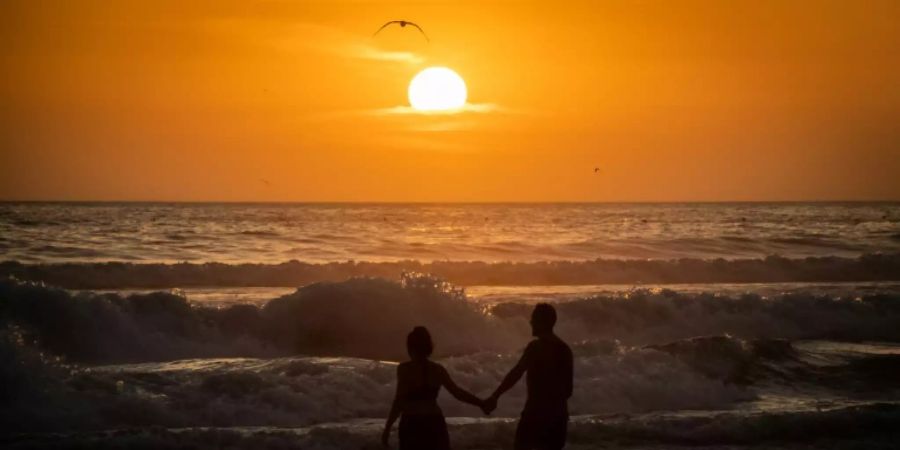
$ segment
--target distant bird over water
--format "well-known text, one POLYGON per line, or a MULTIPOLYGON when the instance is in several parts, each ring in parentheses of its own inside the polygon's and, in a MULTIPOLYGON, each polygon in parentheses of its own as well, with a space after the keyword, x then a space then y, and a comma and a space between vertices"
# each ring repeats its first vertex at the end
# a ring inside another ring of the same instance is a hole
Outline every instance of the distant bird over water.
POLYGON ((421 27, 417 24, 409 21, 403 20, 393 20, 386 23, 379 28, 373 35, 374 38, 377 35, 385 28, 393 24, 399 24, 401 28, 405 27, 408 25, 416 28, 423 36, 427 42, 431 42, 427 35, 421 27))

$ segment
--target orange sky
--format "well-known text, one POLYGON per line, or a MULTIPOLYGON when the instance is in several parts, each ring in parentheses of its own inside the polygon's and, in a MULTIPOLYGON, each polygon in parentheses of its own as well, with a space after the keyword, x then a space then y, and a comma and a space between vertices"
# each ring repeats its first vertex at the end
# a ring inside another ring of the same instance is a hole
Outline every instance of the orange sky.
POLYGON ((0 5, 3 77, 0 122, 0 200, 353 201, 587 201, 900 200, 900 1, 814 1, 446 2, 160 1, 4 1, 0 5), (401 114, 409 81, 423 67, 450 66, 466 80, 474 110, 451 115, 401 114), (430 45, 410 30, 390 29, 374 39, 370 36, 384 20, 403 18, 420 23, 431 36, 430 45))

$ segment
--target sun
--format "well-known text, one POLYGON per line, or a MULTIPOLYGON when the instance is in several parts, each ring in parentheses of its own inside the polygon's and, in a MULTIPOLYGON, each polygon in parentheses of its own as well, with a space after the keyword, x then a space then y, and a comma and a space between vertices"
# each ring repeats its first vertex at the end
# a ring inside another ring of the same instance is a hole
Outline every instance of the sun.
POLYGON ((417 111, 444 111, 458 109, 465 105, 467 97, 467 90, 464 80, 454 71, 445 67, 430 67, 421 71, 411 80, 408 90, 408 95, 411 106, 417 111))

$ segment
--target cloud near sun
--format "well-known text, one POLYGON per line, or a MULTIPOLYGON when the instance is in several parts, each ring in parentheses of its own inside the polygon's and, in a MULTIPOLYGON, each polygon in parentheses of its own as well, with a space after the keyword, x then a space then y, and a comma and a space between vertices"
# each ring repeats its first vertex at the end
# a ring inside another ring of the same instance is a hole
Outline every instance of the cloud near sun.
POLYGON ((481 113, 504 112, 504 109, 498 105, 489 103, 481 103, 475 104, 466 102, 463 106, 451 109, 433 110, 419 110, 411 106, 403 105, 387 108, 377 109, 370 112, 375 115, 442 115, 468 113, 481 113))
MULTIPOLYGON (((467 113, 477 113, 481 114, 504 111, 499 105, 488 103, 468 103, 466 85, 462 78, 451 69, 444 67, 426 67, 411 82, 409 94, 410 104, 384 108, 377 108, 366 112, 375 115, 453 115, 467 113)), ((315 44, 304 44, 312 48, 344 57, 419 65, 424 64, 427 59, 415 53, 407 51, 392 51, 380 49, 371 43, 371 37, 358 35, 327 27, 316 25, 304 24, 299 26, 300 34, 317 34, 319 39, 304 40, 315 44)), ((287 45, 296 44, 295 40, 290 40, 287 45)))
POLYGON ((469 112, 482 113, 495 111, 499 108, 492 104, 473 104, 468 102, 468 90, 465 82, 462 77, 453 70, 447 67, 428 67, 417 74, 411 81, 408 88, 408 98, 410 106, 399 106, 377 110, 375 114, 398 114, 402 115, 417 114, 433 115, 438 114, 456 114, 469 112))
POLYGON ((288 48, 300 46, 342 57, 414 64, 420 64, 424 62, 424 58, 412 52, 404 51, 391 51, 379 49, 371 44, 370 37, 349 33, 339 29, 315 24, 297 24, 291 32, 283 36, 278 42, 281 47, 288 48))
POLYGON ((406 51, 392 51, 380 49, 372 45, 370 37, 348 32, 338 28, 312 23, 296 23, 286 24, 274 21, 243 19, 217 19, 205 21, 205 29, 210 33, 236 36, 245 41, 259 41, 264 45, 279 49, 288 53, 296 53, 302 49, 306 49, 321 53, 334 55, 339 57, 412 64, 422 64, 425 60, 422 56, 406 51))
MULTIPOLYGON (((254 36, 268 45, 289 53, 296 53, 302 48, 343 58, 356 59, 420 66, 426 65, 427 59, 421 55, 411 51, 386 50, 377 47, 370 36, 322 25, 309 23, 278 24, 265 21, 253 21, 256 30, 267 30, 254 36)), ((355 112, 375 116, 411 116, 420 115, 431 116, 511 112, 499 105, 491 103, 469 103, 465 81, 451 69, 439 66, 423 68, 410 83, 409 104, 369 109, 355 112)), ((227 19, 207 22, 207 29, 212 32, 230 34, 240 33, 235 31, 248 28, 238 26, 241 22, 227 19)), ((323 116, 341 116, 340 112, 334 112, 323 116)), ((246 40, 251 36, 240 36, 246 40)))

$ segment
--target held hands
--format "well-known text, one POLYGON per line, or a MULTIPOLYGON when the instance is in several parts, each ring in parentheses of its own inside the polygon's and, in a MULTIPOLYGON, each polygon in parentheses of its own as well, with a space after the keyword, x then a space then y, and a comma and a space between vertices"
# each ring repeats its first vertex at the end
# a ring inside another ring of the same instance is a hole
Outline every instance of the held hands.
POLYGON ((484 414, 489 415, 496 409, 497 405, 497 399, 494 395, 483 400, 482 401, 480 407, 484 414))

